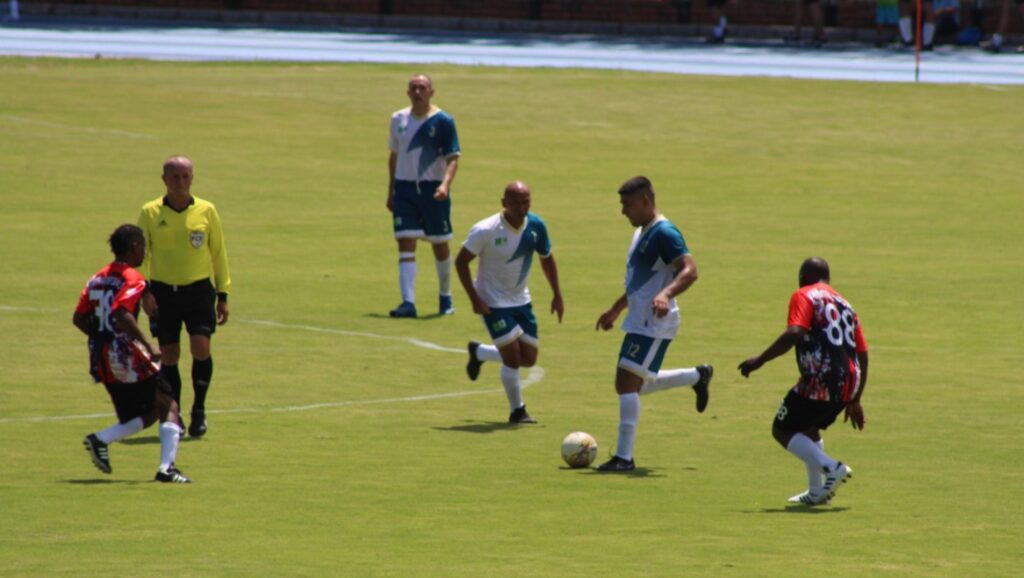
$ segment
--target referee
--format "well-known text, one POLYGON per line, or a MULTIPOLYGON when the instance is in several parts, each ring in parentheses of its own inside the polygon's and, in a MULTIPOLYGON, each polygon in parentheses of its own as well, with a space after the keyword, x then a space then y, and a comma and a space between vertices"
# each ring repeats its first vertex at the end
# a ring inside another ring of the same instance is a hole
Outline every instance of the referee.
POLYGON ((174 389, 175 397, 179 403, 182 385, 179 368, 181 326, 183 322, 188 333, 193 362, 191 370, 194 394, 189 435, 197 438, 206 434, 205 402, 213 371, 210 342, 217 325, 226 324, 229 315, 228 298, 231 284, 226 250, 220 218, 213 204, 192 195, 193 162, 185 156, 173 156, 164 161, 162 178, 166 186, 166 195, 143 205, 138 224, 146 235, 146 258, 139 270, 150 282, 143 298, 143 307, 151 321, 154 336, 158 338, 162 359, 161 372, 174 389))

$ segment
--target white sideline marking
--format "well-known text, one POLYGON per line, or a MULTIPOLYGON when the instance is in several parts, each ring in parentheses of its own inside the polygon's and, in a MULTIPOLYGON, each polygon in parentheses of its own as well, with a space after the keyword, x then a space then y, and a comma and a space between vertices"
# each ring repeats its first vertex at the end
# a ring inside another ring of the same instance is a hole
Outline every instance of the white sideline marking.
POLYGON ((6 115, 0 115, 0 119, 63 130, 68 130, 98 134, 107 134, 117 136, 121 136, 136 139, 155 140, 158 138, 152 135, 114 129, 107 129, 88 127, 84 127, 40 120, 5 114, 6 115))
MULTIPOLYGON (((417 396, 385 398, 368 400, 330 402, 306 405, 269 408, 236 408, 207 410, 208 414, 254 413, 267 412, 293 412, 362 405, 410 402, 454 398, 485 394, 504 393, 504 389, 486 389, 461 391, 417 396)), ((466 353, 465 349, 450 348, 409 337, 397 337, 371 333, 342 330, 312 326, 287 324, 266 320, 241 320, 244 323, 338 335, 402 341, 414 346, 432 350, 454 353, 466 353)), ((6 418, 0 418, 0 424, 22 422, 43 422, 94 419, 110 417, 110 413, 62 416, 41 416, 6 418)), ((524 389, 541 381, 545 375, 544 369, 538 365, 531 368, 521 384, 524 389)), ((0 305, 0 310, 25 311, 47 311, 33 308, 10 307, 0 305)))
POLYGON ((33 307, 24 307, 14 306, 0 305, 0 311, 13 312, 50 312, 55 313, 58 311, 55 309, 44 309, 33 307))

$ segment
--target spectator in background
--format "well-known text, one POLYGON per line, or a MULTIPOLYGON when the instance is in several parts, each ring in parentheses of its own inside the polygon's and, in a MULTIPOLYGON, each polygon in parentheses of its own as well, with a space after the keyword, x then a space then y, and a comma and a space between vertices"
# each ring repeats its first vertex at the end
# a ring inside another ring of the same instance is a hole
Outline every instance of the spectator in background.
POLYGON ((9 0, 9 14, 4 19, 5 22, 16 22, 20 20, 19 4, 17 0, 9 0))
POLYGON ((712 15, 712 21, 715 22, 712 30, 712 34, 707 37, 706 41, 710 44, 719 44, 724 42, 727 34, 727 18, 725 14, 725 4, 731 0, 707 0, 707 5, 712 15))
POLYGON ((883 38, 883 28, 890 26, 897 25, 899 21, 899 11, 898 0, 876 0, 876 7, 875 21, 876 29, 876 36, 875 45, 879 47, 884 45, 888 42, 888 38, 883 38))
MULTIPOLYGON (((996 33, 993 34, 989 41, 982 44, 983 48, 991 52, 998 53, 1002 50, 1005 35, 1008 27, 1012 12, 1010 4, 1012 0, 1003 0, 1000 13, 1000 17, 996 33)), ((1024 0, 1014 0, 1017 10, 1024 21, 1024 0)))
MULTIPOLYGON (((906 46, 913 46, 915 42, 915 30, 919 27, 912 27, 916 17, 916 4, 914 0, 900 0, 900 19, 898 24, 902 43, 906 46)), ((921 45, 923 50, 932 50, 936 28, 935 23, 935 16, 931 0, 922 0, 922 19, 924 24, 920 27, 921 31, 921 45)))
POLYGON ((800 43, 801 41, 803 8, 805 4, 811 13, 814 29, 814 34, 811 41, 812 46, 817 47, 821 47, 827 40, 824 30, 824 19, 822 10, 820 0, 795 0, 795 6, 794 29, 792 34, 785 39, 787 42, 800 43))

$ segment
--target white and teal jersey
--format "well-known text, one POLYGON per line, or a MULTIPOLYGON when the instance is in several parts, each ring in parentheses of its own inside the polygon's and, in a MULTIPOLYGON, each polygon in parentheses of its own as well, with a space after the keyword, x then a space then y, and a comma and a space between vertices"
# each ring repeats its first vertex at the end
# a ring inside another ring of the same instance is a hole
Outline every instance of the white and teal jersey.
POLYGON ((451 157, 460 155, 460 148, 454 120, 449 114, 438 108, 432 106, 428 114, 420 118, 412 114, 410 106, 396 112, 391 116, 389 143, 390 150, 397 155, 395 179, 401 181, 443 181, 446 168, 446 160, 451 157))
POLYGON ((662 339, 673 339, 678 331, 680 316, 675 298, 671 300, 669 311, 664 317, 655 318, 651 305, 656 295, 671 283, 676 274, 672 263, 681 256, 688 254, 689 250, 681 233, 672 223, 660 216, 652 223, 635 231, 628 256, 625 284, 629 312, 622 325, 622 331, 662 339))
POLYGON ((522 306, 531 302, 527 282, 534 252, 543 258, 551 255, 551 245, 546 226, 542 219, 532 213, 528 215, 522 227, 517 230, 506 221, 501 212, 475 224, 471 229, 463 247, 478 257, 479 264, 474 286, 482 299, 488 306, 500 308, 522 306))

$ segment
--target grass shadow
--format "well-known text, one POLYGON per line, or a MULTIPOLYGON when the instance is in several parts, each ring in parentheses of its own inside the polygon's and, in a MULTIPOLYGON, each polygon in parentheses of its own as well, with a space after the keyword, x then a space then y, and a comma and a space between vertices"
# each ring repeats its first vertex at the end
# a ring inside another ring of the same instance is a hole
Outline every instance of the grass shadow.
POLYGON ((617 477, 640 478, 662 478, 667 476, 658 472, 658 468, 638 467, 631 471, 625 472, 603 472, 599 471, 595 468, 581 469, 564 466, 559 469, 570 471, 575 470, 579 470, 582 475, 601 477, 617 477))
POLYGON ((79 479, 57 480, 57 483, 61 483, 79 485, 94 485, 117 484, 125 484, 132 485, 142 483, 144 483, 137 480, 103 479, 105 478, 94 478, 90 479, 79 479))
POLYGON ((374 312, 364 314, 364 317, 376 319, 392 319, 397 320, 420 321, 429 321, 448 316, 446 314, 436 313, 425 315, 419 315, 414 318, 394 318, 390 316, 391 315, 374 312))
MULTIPOLYGON (((159 436, 146 436, 144 437, 132 437, 121 440, 115 443, 119 443, 131 446, 138 445, 146 445, 161 444, 159 436)), ((198 440, 198 438, 186 437, 179 439, 179 445, 183 443, 191 443, 198 440)))
POLYGON ((744 513, 763 514, 805 514, 813 515, 841 513, 851 509, 848 507, 824 507, 796 504, 782 508, 763 508, 759 511, 755 510, 750 510, 744 511, 744 513))
POLYGON ((523 428, 533 428, 538 427, 537 424, 526 425, 510 423, 506 421, 494 422, 488 422, 480 421, 472 422, 467 420, 464 425, 460 425, 444 427, 436 426, 431 428, 440 431, 446 431, 481 434, 488 434, 505 430, 513 430, 523 428))

